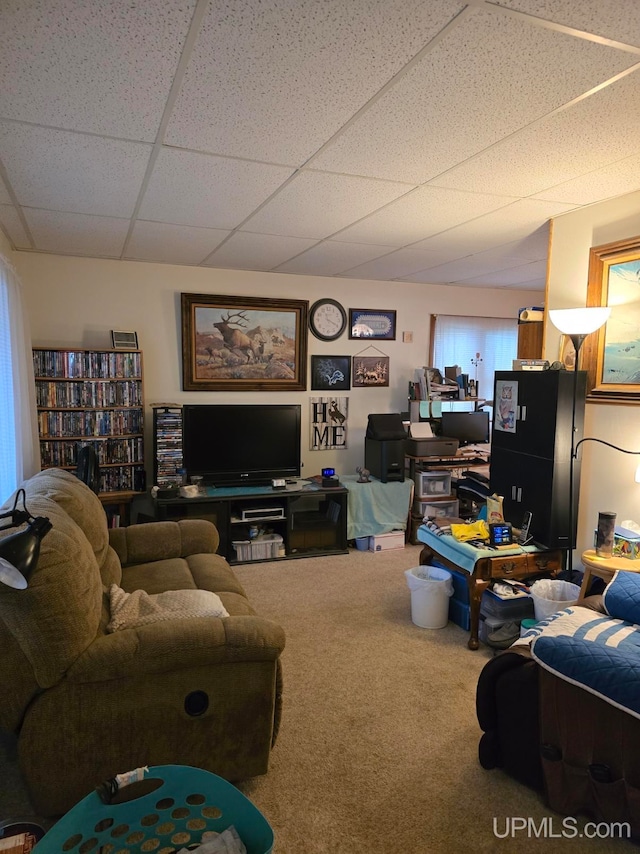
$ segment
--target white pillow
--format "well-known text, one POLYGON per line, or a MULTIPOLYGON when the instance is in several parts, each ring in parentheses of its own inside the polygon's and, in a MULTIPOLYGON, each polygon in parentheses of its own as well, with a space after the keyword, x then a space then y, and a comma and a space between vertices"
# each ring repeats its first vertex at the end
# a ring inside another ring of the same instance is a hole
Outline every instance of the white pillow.
POLYGON ((203 590, 182 590, 168 591, 158 594, 149 594, 142 590, 137 590, 129 594, 116 584, 112 584, 109 590, 111 619, 107 626, 107 632, 114 632, 118 630, 137 627, 163 620, 202 617, 224 617, 229 616, 218 595, 212 592, 203 590))

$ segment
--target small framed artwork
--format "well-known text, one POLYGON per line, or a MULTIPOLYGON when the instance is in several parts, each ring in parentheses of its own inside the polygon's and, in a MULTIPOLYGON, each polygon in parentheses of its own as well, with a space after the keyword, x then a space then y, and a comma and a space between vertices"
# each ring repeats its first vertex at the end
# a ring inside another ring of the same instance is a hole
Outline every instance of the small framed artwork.
POLYGON ((138 338, 136 332, 124 331, 118 331, 112 330, 111 335, 112 345, 113 349, 126 349, 124 350, 138 349, 138 338))
POLYGON ((311 390, 336 391, 349 390, 351 386, 351 356, 329 356, 311 355, 311 390))
POLYGON ((364 338, 373 339, 396 340, 396 310, 356 309, 349 308, 349 339, 356 339, 364 338))
POLYGON ((390 360, 388 356, 361 356, 355 355, 352 362, 353 374, 352 384, 354 388, 371 387, 389 387, 389 364, 390 360))

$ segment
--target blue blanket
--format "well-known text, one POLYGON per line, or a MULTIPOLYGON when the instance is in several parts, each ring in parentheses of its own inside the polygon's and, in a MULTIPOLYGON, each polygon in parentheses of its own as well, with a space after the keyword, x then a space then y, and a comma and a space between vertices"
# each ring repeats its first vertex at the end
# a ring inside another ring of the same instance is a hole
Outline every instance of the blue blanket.
POLYGON ((640 718, 640 595, 640 575, 628 572, 617 572, 603 593, 603 600, 608 616, 579 607, 566 609, 542 622, 523 637, 522 642, 531 642, 532 657, 543 667, 561 678, 595 694, 607 702, 635 716, 640 718))

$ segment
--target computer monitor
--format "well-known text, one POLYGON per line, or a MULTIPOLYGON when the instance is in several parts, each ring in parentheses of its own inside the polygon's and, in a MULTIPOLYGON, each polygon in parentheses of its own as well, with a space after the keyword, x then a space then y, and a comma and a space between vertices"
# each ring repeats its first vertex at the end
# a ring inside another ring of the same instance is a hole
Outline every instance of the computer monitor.
POLYGON ((472 444, 483 444, 490 442, 489 421, 489 415, 488 411, 464 412, 445 412, 441 415, 441 434, 446 437, 458 439, 460 446, 472 444))

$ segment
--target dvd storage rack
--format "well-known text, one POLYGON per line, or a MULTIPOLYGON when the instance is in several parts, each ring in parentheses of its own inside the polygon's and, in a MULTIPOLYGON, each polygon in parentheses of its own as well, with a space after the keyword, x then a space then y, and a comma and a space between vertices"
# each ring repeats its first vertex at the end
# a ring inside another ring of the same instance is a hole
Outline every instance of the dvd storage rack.
POLYGON ((182 452, 182 408, 177 404, 152 404, 153 410, 154 466, 154 484, 161 487, 180 483, 182 478, 183 457, 182 452))
POLYGON ((110 500, 122 506, 133 493, 145 491, 144 456, 144 415, 142 365, 142 353, 138 350, 90 350, 75 348, 33 348, 33 354, 41 461, 42 468, 57 467, 75 471, 77 464, 77 454, 80 447, 90 445, 95 449, 100 470, 100 497, 106 505, 110 500))

